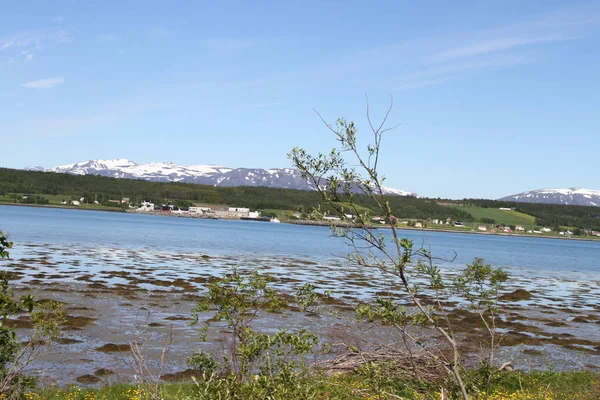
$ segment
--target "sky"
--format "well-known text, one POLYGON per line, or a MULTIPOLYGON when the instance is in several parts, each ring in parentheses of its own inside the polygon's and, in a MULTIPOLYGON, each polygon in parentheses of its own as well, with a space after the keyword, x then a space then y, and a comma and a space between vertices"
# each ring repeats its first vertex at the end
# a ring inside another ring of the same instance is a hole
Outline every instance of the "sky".
POLYGON ((365 149, 372 137, 366 116, 367 97, 372 120, 381 120, 393 99, 389 123, 398 127, 383 136, 380 171, 386 178, 385 185, 415 192, 422 196, 449 198, 496 198, 532 189, 574 187, 600 189, 600 1, 509 0, 489 1, 218 1, 17 1, 1 0, 0 9, 0 166, 14 168, 35 165, 47 167, 87 160, 126 158, 139 163, 163 161, 184 165, 208 164, 255 168, 291 167, 287 154, 297 145, 312 153, 327 152, 337 143, 317 114, 330 123, 341 117, 357 123, 359 144, 365 149))

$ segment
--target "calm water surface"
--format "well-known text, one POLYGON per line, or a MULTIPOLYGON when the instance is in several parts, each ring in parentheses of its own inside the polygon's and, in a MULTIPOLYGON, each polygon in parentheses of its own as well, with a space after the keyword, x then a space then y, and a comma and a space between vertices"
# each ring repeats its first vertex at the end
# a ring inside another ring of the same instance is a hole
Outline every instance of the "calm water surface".
MULTIPOLYGON (((0 229, 9 234, 16 247, 14 251, 18 252, 18 243, 49 244, 64 247, 68 246, 132 250, 148 250, 189 253, 199 252, 211 255, 252 255, 258 257, 298 257, 312 259, 318 262, 344 256, 350 249, 342 239, 331 237, 329 228, 245 221, 212 220, 160 217, 146 215, 29 207, 0 206, 0 229)), ((457 257, 454 264, 463 265, 472 261, 474 257, 481 257, 491 264, 517 270, 531 270, 541 273, 553 273, 561 277, 567 277, 571 274, 600 274, 600 242, 486 235, 474 235, 438 232, 412 231, 401 231, 402 236, 412 239, 417 245, 422 243, 432 249, 434 255, 450 259, 456 251, 457 257)))

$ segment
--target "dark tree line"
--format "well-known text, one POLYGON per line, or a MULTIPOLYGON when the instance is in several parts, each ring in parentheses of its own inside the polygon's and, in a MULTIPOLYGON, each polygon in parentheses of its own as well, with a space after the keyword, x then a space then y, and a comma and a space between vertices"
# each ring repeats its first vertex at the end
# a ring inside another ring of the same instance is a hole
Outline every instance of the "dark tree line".
MULTIPOLYGON (((294 210, 307 213, 321 204, 321 197, 317 192, 259 187, 217 187, 186 183, 170 183, 111 178, 93 175, 76 175, 0 168, 0 195, 28 193, 38 195, 58 195, 68 199, 86 198, 88 202, 97 201, 106 205, 110 199, 118 200, 127 196, 133 204, 146 200, 159 204, 169 201, 174 201, 178 204, 188 204, 192 202, 208 204, 223 204, 260 210, 265 209, 275 209, 294 210)), ((419 219, 434 218, 473 221, 472 215, 458 208, 448 207, 440 205, 434 200, 411 197, 389 196, 388 199, 394 214, 399 218, 410 218, 419 219)), ((375 203, 366 196, 357 196, 354 202, 370 210, 376 209, 375 203)))

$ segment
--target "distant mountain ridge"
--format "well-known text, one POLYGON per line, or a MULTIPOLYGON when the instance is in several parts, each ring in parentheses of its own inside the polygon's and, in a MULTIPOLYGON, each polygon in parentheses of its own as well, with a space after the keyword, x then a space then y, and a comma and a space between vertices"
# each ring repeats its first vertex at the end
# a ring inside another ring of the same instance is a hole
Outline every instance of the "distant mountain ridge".
POLYGON ((569 188, 565 189, 540 189, 524 192, 509 196, 504 197, 498 200, 535 203, 556 204, 591 206, 600 206, 600 190, 596 190, 579 188, 569 188))
MULTIPOLYGON (((107 177, 144 180, 158 182, 179 182, 200 184, 216 186, 257 186, 306 190, 315 190, 314 185, 301 175, 298 170, 291 168, 262 169, 256 168, 236 168, 214 165, 193 165, 187 166, 164 162, 154 162, 143 164, 139 164, 127 159, 116 159, 114 160, 92 160, 59 166, 48 169, 37 166, 30 166, 23 168, 27 170, 66 173, 78 175, 99 175, 107 177)), ((416 193, 409 192, 405 190, 383 187, 384 194, 419 197, 416 193)))

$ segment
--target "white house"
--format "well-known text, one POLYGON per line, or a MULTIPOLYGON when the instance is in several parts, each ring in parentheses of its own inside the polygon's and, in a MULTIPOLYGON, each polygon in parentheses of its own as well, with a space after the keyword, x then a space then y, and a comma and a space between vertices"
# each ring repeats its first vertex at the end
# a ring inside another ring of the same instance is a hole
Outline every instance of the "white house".
POLYGON ((143 212, 149 212, 154 211, 154 203, 148 202, 149 201, 146 201, 142 202, 140 207, 139 210, 143 212))
POLYGON ((478 230, 481 231, 487 231, 487 227, 484 225, 480 225, 482 226, 478 226, 478 230))
POLYGON ((524 232, 525 230, 522 226, 518 226, 518 224, 515 228, 515 232, 516 231, 524 232))
POLYGON ((72 205, 78 206, 80 205, 80 201, 74 200, 73 200, 69 203, 72 205))
POLYGON ((544 227, 542 229, 541 227, 541 232, 543 232, 547 233, 553 231, 550 228, 544 227))
POLYGON ((509 211, 513 210, 511 208, 501 207, 498 209, 505 211, 509 211))
POLYGON ((229 207, 229 212, 246 213, 248 213, 250 211, 249 208, 231 207, 229 207))
POLYGON ((421 222, 416 222, 415 225, 416 228, 421 228, 423 227, 423 223, 421 222))
POLYGON ((323 220, 332 221, 338 221, 342 220, 337 216, 333 215, 327 215, 323 217, 323 220))
POLYGON ((260 218, 261 211, 250 211, 248 214, 248 218, 251 218, 256 219, 260 218))

